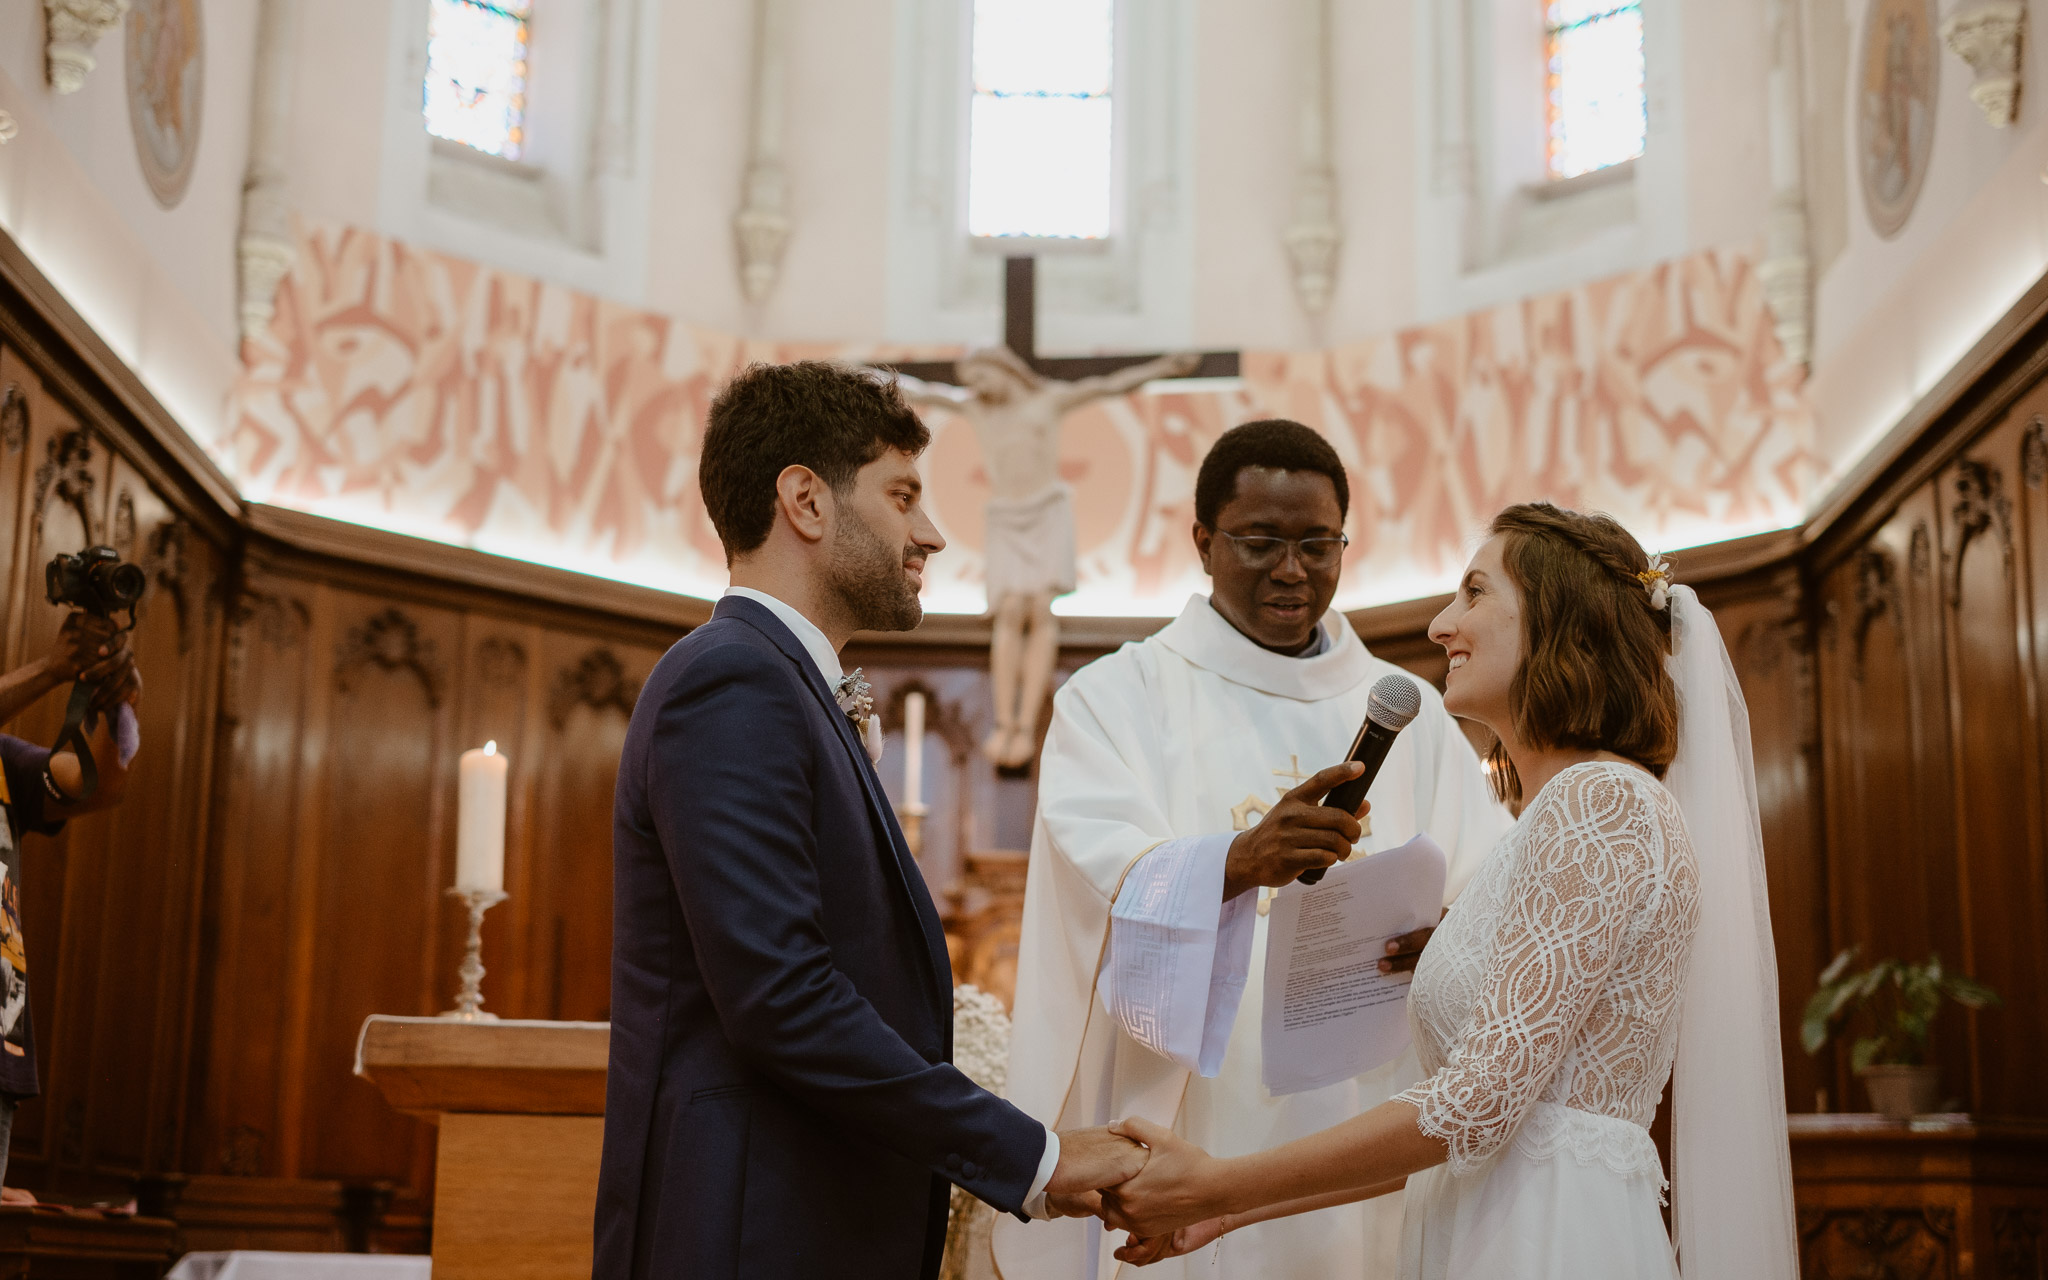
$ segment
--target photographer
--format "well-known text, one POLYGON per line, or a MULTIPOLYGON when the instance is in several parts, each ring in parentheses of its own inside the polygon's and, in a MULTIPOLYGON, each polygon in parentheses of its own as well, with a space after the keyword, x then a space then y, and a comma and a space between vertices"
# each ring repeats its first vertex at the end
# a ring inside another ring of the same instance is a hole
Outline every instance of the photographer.
MULTIPOLYGON (((87 772, 74 749, 50 749, 0 732, 0 1180, 5 1177, 7 1141, 18 1102, 39 1093, 32 1025, 28 1007, 26 954, 20 914, 20 838, 27 832, 55 835, 68 819, 112 807, 120 802, 139 739, 134 709, 142 690, 128 631, 104 614, 80 611, 67 616, 48 654, 0 677, 0 725, 6 724, 51 692, 82 682, 93 686, 81 725, 97 775, 97 787, 87 787, 87 772)), ((0 1191, 0 1201, 34 1203, 26 1191, 0 1191)))

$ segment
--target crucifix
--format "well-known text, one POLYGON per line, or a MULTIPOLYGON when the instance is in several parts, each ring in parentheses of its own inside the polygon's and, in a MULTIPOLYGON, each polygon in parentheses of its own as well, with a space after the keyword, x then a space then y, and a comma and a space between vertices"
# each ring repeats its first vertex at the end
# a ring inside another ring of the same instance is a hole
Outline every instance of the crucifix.
POLYGON ((982 747, 1001 772, 1025 774, 1038 749, 1038 722, 1058 657, 1058 626, 1051 602, 1076 587, 1076 553, 1071 491, 1058 475, 1058 428, 1068 412, 1094 400, 1121 395, 1155 379, 1196 376, 1235 377, 1240 372, 1237 352, 1042 358, 1036 355, 1035 257, 1005 259, 1003 345, 973 349, 954 362, 916 362, 891 366, 911 404, 957 411, 971 423, 979 440, 993 493, 986 508, 985 556, 988 605, 992 618, 991 675, 996 725, 982 747))

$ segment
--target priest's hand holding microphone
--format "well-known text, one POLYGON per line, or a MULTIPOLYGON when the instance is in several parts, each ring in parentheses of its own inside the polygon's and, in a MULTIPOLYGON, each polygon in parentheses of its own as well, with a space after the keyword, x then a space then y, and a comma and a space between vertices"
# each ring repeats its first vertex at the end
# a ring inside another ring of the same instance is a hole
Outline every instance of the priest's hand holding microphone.
MULTIPOLYGON (((1260 886, 1278 887, 1297 880, 1315 885, 1329 866, 1348 859, 1364 830, 1360 821, 1372 808, 1365 796, 1394 739, 1419 712, 1420 698, 1411 679, 1389 674, 1373 686, 1366 716, 1345 762, 1322 769, 1292 790, 1254 825, 1233 839, 1226 862, 1223 896, 1226 901, 1260 886)), ((1425 928, 1389 941, 1380 969, 1384 973, 1411 971, 1434 929, 1425 928)))

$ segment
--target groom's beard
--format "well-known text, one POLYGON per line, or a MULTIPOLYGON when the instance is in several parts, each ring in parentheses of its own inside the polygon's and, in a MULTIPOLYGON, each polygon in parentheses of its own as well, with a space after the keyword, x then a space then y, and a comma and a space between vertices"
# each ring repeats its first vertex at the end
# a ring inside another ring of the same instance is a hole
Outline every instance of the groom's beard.
POLYGON ((831 585, 860 629, 875 631, 906 631, 916 628, 922 620, 922 607, 917 591, 905 571, 906 549, 888 544, 863 521, 849 512, 836 531, 828 570, 831 585))

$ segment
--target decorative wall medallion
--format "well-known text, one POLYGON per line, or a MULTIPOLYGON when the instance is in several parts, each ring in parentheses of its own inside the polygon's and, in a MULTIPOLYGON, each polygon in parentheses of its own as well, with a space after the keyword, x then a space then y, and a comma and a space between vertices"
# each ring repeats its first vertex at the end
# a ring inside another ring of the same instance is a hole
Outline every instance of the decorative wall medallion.
POLYGON ((565 669, 557 677, 549 705, 551 722, 559 731, 576 705, 582 705, 599 712, 612 708, 630 717, 640 690, 640 682, 629 679, 617 657, 607 648, 593 648, 574 667, 565 669))
POLYGON ((440 705, 444 675, 433 640, 421 637, 417 623, 397 608, 388 608, 347 633, 339 649, 336 672, 337 686, 344 692, 352 691, 354 677, 362 666, 373 663, 386 672, 409 670, 421 681, 430 709, 440 705))
POLYGON ((2048 478, 2048 426, 2041 415, 2035 415, 2022 437, 2021 457, 2024 480, 2028 488, 2040 488, 2048 478))
POLYGON ((0 441, 8 453, 16 453, 24 449, 29 433, 30 427, 27 397, 18 384, 10 382, 0 393, 0 441))
POLYGON ((51 497, 73 509, 78 516, 87 544, 95 541, 97 524, 92 513, 97 478, 93 474, 94 451, 90 432, 83 428, 74 428, 52 437, 46 445, 46 458, 36 471, 33 513, 34 526, 39 532, 51 497))
POLYGON ((1873 0, 1866 11, 1858 85, 1858 164, 1868 217, 1880 237, 1892 238, 1905 226, 1924 181, 1931 153, 1939 73, 1937 34, 1938 19, 1935 0, 1873 0))
POLYGON ((177 205, 186 191, 199 144, 204 82, 203 29, 200 0, 134 0, 126 21, 126 74, 131 124, 143 173, 158 202, 166 208, 177 205))
POLYGON ((1949 567, 1949 602, 1952 607, 1959 607, 1964 558, 1971 541, 1981 534, 1995 528, 2000 535, 2002 552, 2006 565, 2010 567, 2012 555, 2011 508, 2002 488, 2002 474, 1997 468, 1979 460, 1965 459, 1958 463, 1954 479, 1955 498, 1951 509, 1955 541, 1949 567))

